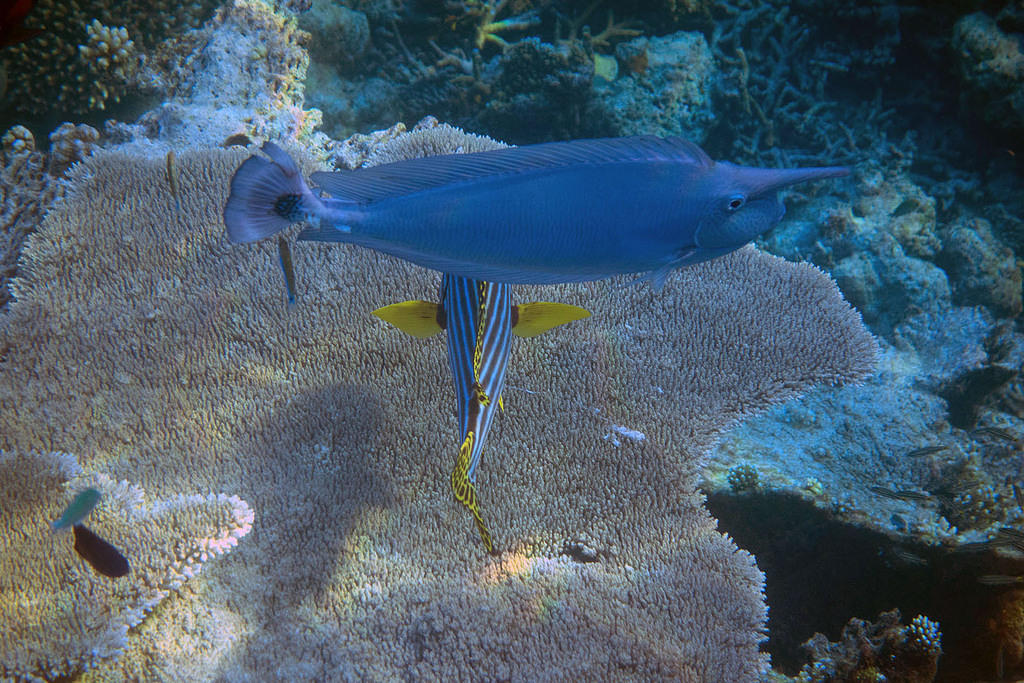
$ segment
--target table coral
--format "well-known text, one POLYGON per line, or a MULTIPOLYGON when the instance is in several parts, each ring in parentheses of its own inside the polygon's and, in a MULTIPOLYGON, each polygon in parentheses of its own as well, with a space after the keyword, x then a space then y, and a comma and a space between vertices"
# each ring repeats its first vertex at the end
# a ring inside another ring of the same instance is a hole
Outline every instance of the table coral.
POLYGON ((545 678, 568 672, 589 679, 752 680, 767 664, 758 649, 767 616, 754 559, 717 531, 696 488, 697 471, 708 450, 730 424, 817 384, 861 380, 874 365, 875 343, 828 277, 812 266, 788 263, 750 248, 674 274, 662 292, 600 283, 520 290, 517 298, 558 300, 585 306, 595 315, 577 329, 553 332, 513 349, 503 417, 492 432, 484 479, 499 556, 485 556, 447 488, 455 426, 443 346, 404 338, 368 314, 385 303, 432 295, 437 275, 367 250, 302 244, 292 254, 302 294, 297 308, 286 308, 274 249, 265 245, 229 245, 220 218, 230 174, 246 154, 236 149, 178 154, 180 212, 167 186, 164 159, 98 154, 72 169, 72 189, 31 240, 0 342, 6 353, 0 376, 0 448, 67 450, 81 454, 84 464, 139 483, 151 495, 168 498, 183 490, 234 490, 261 511, 259 528, 220 571, 213 566, 139 626, 124 657, 97 670, 99 677, 292 678, 545 678), (645 438, 604 439, 616 425, 645 438))
POLYGON ((254 513, 243 500, 231 495, 179 495, 147 505, 143 490, 124 481, 116 482, 102 472, 85 472, 70 454, 0 452, 0 491, 5 502, 0 511, 0 557, 5 558, 0 584, 0 676, 54 678, 79 673, 123 651, 129 632, 164 598, 197 573, 207 560, 230 550, 251 528, 254 513), (117 546, 128 559, 132 570, 123 579, 111 580, 95 572, 71 550, 75 540, 70 532, 52 533, 49 522, 58 517, 74 491, 95 487, 104 497, 86 523, 117 546))

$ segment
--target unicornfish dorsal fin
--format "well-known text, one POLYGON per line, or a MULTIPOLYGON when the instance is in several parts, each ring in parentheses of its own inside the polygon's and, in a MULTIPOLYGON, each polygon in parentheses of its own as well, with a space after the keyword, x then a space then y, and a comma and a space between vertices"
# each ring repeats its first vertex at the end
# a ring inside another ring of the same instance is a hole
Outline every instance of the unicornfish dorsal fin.
POLYGON ((371 314, 393 325, 409 335, 420 338, 426 338, 441 332, 442 328, 438 321, 439 304, 420 300, 412 300, 384 306, 375 310, 371 314))
POLYGON ((583 308, 567 304, 547 302, 534 302, 516 305, 513 309, 513 325, 512 332, 521 337, 533 337, 560 325, 591 316, 589 312, 583 308))

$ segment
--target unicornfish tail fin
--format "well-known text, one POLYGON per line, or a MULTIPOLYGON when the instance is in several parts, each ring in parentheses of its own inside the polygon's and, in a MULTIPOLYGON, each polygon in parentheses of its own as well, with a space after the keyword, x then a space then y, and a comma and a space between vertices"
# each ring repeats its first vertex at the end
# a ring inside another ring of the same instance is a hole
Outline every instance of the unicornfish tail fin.
POLYGON ((512 332, 521 337, 531 337, 536 336, 548 330, 566 323, 585 318, 590 316, 590 312, 583 308, 567 304, 547 302, 533 302, 518 305, 513 307, 513 325, 512 332))
POLYGON ((385 306, 372 311, 373 315, 398 328, 409 335, 420 338, 425 338, 435 335, 443 330, 439 322, 439 304, 420 300, 411 300, 385 306))
POLYGON ((223 212, 223 217, 229 239, 234 242, 250 242, 257 241, 281 232, 291 224, 305 219, 320 206, 319 200, 313 196, 294 161, 278 146, 270 142, 265 142, 261 150, 271 158, 252 156, 240 165, 231 179, 230 193, 223 212))
POLYGON ((455 498, 470 510, 474 518, 483 543, 488 553, 495 554, 491 535, 481 515, 474 485, 469 478, 468 473, 474 438, 473 432, 469 432, 460 449, 452 475, 452 487, 455 498))

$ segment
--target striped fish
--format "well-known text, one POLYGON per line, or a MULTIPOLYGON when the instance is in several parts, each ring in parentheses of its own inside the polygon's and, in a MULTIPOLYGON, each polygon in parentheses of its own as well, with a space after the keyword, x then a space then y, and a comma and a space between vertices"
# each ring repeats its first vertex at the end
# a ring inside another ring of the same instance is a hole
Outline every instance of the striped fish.
POLYGON ((461 444, 451 477, 451 484, 456 499, 471 511, 487 552, 494 553, 492 537, 480 511, 475 484, 486 436, 501 401, 512 335, 530 337, 556 326, 589 316, 585 309, 570 305, 544 302, 513 305, 510 285, 465 278, 445 273, 443 277, 440 292, 440 304, 423 301, 406 301, 375 310, 373 314, 416 337, 429 337, 445 329, 447 334, 449 364, 454 382, 461 444))

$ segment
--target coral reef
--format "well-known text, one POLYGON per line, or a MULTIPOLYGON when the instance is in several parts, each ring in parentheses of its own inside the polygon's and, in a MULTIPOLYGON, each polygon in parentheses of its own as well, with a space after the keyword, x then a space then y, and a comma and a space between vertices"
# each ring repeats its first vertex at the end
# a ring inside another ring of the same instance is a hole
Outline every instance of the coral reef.
POLYGON ((484 106, 469 116, 467 123, 497 137, 512 137, 522 140, 522 131, 544 130, 555 139, 570 137, 579 129, 591 91, 595 62, 582 46, 574 42, 557 44, 546 43, 533 36, 513 43, 484 67, 481 78, 488 92, 484 106))
POLYGON ((971 218, 964 216, 948 224, 943 231, 943 250, 938 262, 947 272, 953 284, 953 301, 961 305, 978 305, 985 306, 998 317, 1014 317, 1021 313, 1022 279, 1021 270, 1012 251, 1008 248, 994 235, 991 223, 982 218, 971 218))
POLYGON ((176 46, 169 55, 158 56, 152 80, 163 80, 162 86, 170 95, 165 101, 139 118, 133 125, 109 123, 106 131, 112 141, 123 145, 132 141, 144 154, 156 142, 165 153, 168 147, 202 147, 219 146, 232 135, 243 134, 256 138, 301 140, 314 144, 324 144, 323 135, 313 134, 320 121, 320 111, 304 109, 304 81, 309 58, 305 48, 309 35, 298 28, 295 17, 261 0, 232 0, 217 11, 211 20, 187 37, 188 46, 176 46))
POLYGON ((146 79, 133 79, 139 68, 139 55, 155 49, 159 43, 197 26, 211 14, 215 0, 192 0, 188 2, 129 0, 114 2, 107 0, 79 0, 75 2, 60 0, 36 0, 26 22, 26 27, 43 29, 41 36, 3 50, 3 63, 11 77, 8 84, 8 101, 17 111, 33 114, 76 114, 103 108, 127 94, 130 90, 147 86, 146 79))
POLYGON ((747 491, 753 491, 757 489, 759 485, 759 480, 757 470, 753 466, 744 463, 731 468, 727 477, 727 481, 730 488, 734 493, 741 493, 747 491))
POLYGON ((352 66, 370 46, 369 24, 366 14, 327 0, 314 0, 309 11, 298 15, 299 27, 311 33, 309 45, 310 59, 319 63, 332 65, 334 69, 341 70, 347 65, 352 66))
POLYGON ((980 11, 961 18, 955 26, 952 43, 961 79, 975 104, 977 113, 989 125, 1015 135, 1024 134, 1024 50, 1021 43, 1021 34, 1005 34, 993 18, 980 11))
MULTIPOLYGON (((230 173, 245 155, 237 149, 178 154, 179 211, 167 185, 165 159, 98 153, 72 169, 72 189, 30 241, 0 341, 6 350, 0 377, 0 448, 66 450, 79 453, 85 468, 132 480, 158 499, 193 490, 234 490, 260 510, 260 527, 227 562, 211 566, 133 630, 125 656, 98 664, 97 675, 131 680, 164 676, 313 678, 346 677, 543 678, 568 669, 586 678, 752 680, 767 664, 759 650, 766 614, 754 560, 717 531, 696 489, 697 467, 725 428, 812 385, 864 379, 874 365, 875 343, 829 279, 811 265, 792 264, 750 249, 674 274, 662 292, 604 283, 522 290, 516 297, 544 296, 589 307, 594 317, 571 334, 553 333, 512 350, 503 418, 491 435, 485 480, 498 557, 484 556, 447 490, 453 424, 443 348, 393 334, 367 313, 386 302, 428 296, 436 289, 435 275, 372 252, 305 244, 292 253, 302 293, 297 309, 285 308, 275 254, 264 245, 228 245, 219 220, 230 173)), ((459 137, 447 130, 427 135, 432 141, 459 137)))
POLYGON ((899 40, 898 31, 892 31, 893 18, 877 7, 816 7, 811 2, 795 10, 791 3, 780 0, 744 0, 722 6, 709 41, 722 75, 716 82, 715 110, 718 129, 712 136, 730 147, 718 152, 737 161, 779 164, 828 160, 832 163, 865 150, 884 148, 884 109, 871 97, 858 92, 847 105, 832 95, 831 82, 857 73, 867 62, 876 66, 891 59, 890 49, 899 40), (837 32, 829 29, 845 16, 860 30, 837 32), (813 21, 814 12, 824 12, 828 17, 813 21))
POLYGON ((72 455, 0 452, 0 491, 5 502, 0 512, 0 554, 5 559, 0 586, 0 676, 53 679, 79 673, 119 654, 127 645, 128 630, 138 625, 157 604, 199 571, 205 562, 232 549, 251 529, 254 514, 245 502, 232 495, 179 495, 147 504, 143 490, 124 481, 116 482, 103 473, 83 471, 72 455), (132 569, 127 576, 114 581, 96 573, 72 551, 72 533, 51 533, 49 522, 58 517, 73 491, 95 487, 104 497, 88 521, 128 557, 132 569))
POLYGON ((831 197, 809 198, 806 204, 796 208, 782 225, 765 239, 769 251, 794 259, 809 260, 828 270, 874 331, 891 338, 894 330, 908 318, 923 312, 943 316, 954 304, 987 306, 995 316, 1014 316, 1021 310, 1021 271, 1012 254, 991 228, 991 224, 963 206, 958 215, 939 218, 939 201, 911 180, 908 159, 894 163, 868 161, 856 168, 853 198, 831 197))
POLYGON ((1024 672, 1024 590, 1011 587, 1000 592, 984 615, 987 618, 979 620, 979 627, 972 635, 973 645, 988 664, 984 672, 997 680, 1008 680, 1020 677, 1024 672))
POLYGON ((1019 481, 1021 472, 1014 441, 972 430, 992 424, 1006 429, 1020 423, 998 410, 1003 400, 999 387, 1015 375, 1016 360, 1005 364, 991 343, 1000 328, 982 308, 954 308, 942 314, 917 314, 896 329, 893 346, 884 342, 879 373, 863 385, 813 393, 799 404, 784 406, 748 422, 724 436, 704 473, 704 487, 711 491, 730 491, 729 472, 742 463, 757 468, 762 489, 794 494, 807 499, 845 521, 913 542, 950 547, 986 539, 1001 525, 1016 525, 1024 514, 1018 511, 1009 482, 1019 481), (811 476, 821 485, 820 493, 805 485, 811 476))
POLYGON ((654 134, 664 136, 680 135, 699 143, 703 140, 708 126, 714 117, 711 105, 712 84, 716 76, 712 54, 703 36, 698 33, 679 32, 668 36, 652 38, 640 37, 618 45, 615 52, 622 76, 608 82, 595 82, 593 97, 588 108, 588 118, 592 118, 591 129, 604 135, 654 134))
POLYGON ((852 619, 844 628, 840 642, 832 643, 822 634, 816 634, 805 646, 813 659, 812 663, 805 666, 796 680, 802 682, 826 683, 832 681, 890 681, 896 683, 927 683, 934 680, 939 657, 942 652, 939 625, 922 615, 915 616, 908 627, 901 625, 899 610, 881 613, 877 621, 869 623, 859 619, 852 619))

